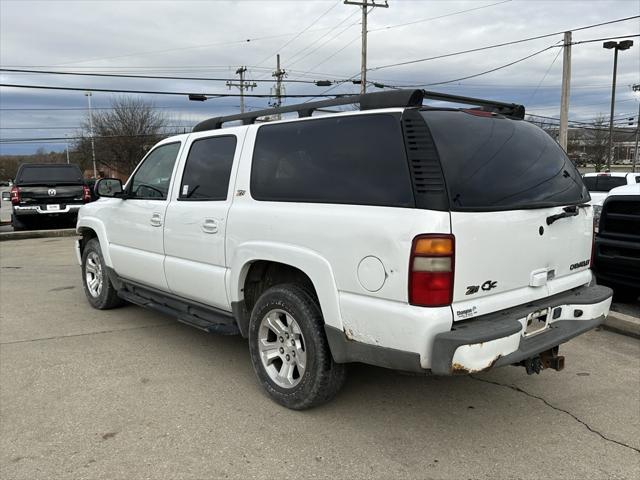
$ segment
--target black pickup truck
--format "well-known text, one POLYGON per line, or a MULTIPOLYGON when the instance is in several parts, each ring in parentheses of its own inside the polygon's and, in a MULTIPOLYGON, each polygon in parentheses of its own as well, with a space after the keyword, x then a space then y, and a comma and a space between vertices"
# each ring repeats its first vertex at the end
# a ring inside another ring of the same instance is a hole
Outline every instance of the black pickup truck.
POLYGON ((69 164, 24 164, 19 167, 11 194, 12 211, 11 222, 14 230, 22 230, 35 227, 47 221, 56 220, 70 224, 75 223, 79 208, 85 203, 91 201, 91 192, 85 183, 81 172, 78 166, 69 164))
POLYGON ((615 295, 635 302, 640 294, 640 183, 614 188, 603 203, 599 226, 599 231, 595 238, 594 263, 593 268, 599 283, 608 285, 614 288, 615 295))

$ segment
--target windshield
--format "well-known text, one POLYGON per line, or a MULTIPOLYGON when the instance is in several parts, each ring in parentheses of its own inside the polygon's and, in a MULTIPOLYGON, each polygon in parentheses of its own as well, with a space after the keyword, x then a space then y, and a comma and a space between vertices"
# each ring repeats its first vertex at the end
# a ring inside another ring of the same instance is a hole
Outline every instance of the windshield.
POLYGON ((82 183, 83 179, 82 175, 78 167, 74 165, 49 165, 45 166, 25 165, 21 169, 16 180, 16 184, 41 183, 82 183))
POLYGON ((434 110, 421 112, 430 130, 441 161, 452 210, 463 211, 484 211, 524 209, 583 203, 589 201, 590 197, 578 171, 559 145, 541 129, 527 122, 498 117, 490 117, 459 111, 445 111, 434 110))
POLYGON ((603 175, 584 177, 583 180, 588 190, 594 192, 609 192, 613 188, 627 184, 625 177, 613 177, 609 175, 603 174, 603 175))

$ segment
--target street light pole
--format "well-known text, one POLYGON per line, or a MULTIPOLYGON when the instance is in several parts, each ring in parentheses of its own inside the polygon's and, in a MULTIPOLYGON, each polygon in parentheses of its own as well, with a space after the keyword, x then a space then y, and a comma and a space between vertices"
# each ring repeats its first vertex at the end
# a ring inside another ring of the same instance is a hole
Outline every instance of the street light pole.
POLYGON ((92 105, 91 101, 92 93, 91 91, 87 91, 84 95, 88 97, 89 115, 90 129, 91 143, 92 154, 93 168, 93 179, 97 178, 97 173, 95 152, 94 133, 93 122, 92 109, 92 105))
POLYGON ((609 136, 608 151, 607 166, 607 170, 610 171, 611 169, 611 163, 613 155, 613 124, 615 105, 616 82, 617 74, 617 70, 618 48, 614 48, 614 59, 613 74, 612 89, 611 98, 610 115, 609 136))
POLYGON ((638 146, 640 131, 640 84, 636 84, 632 86, 632 90, 639 95, 638 102, 639 102, 638 109, 638 115, 636 118, 636 130, 635 149, 635 153, 633 157, 632 166, 632 172, 636 173, 636 166, 638 162, 639 153, 638 146))
POLYGON ((615 100, 616 82, 617 72, 618 50, 627 50, 633 45, 633 41, 629 40, 624 40, 619 42, 613 41, 608 41, 603 43, 603 48, 608 49, 614 49, 614 55, 613 76, 612 87, 609 132, 609 140, 607 162, 607 170, 610 171, 613 154, 613 124, 615 108, 615 100))

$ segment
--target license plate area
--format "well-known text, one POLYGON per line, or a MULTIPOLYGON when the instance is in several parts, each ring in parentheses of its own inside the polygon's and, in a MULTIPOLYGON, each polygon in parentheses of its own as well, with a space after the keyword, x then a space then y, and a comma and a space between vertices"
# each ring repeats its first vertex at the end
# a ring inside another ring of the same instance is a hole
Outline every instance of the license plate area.
POLYGON ((60 209, 60 205, 58 204, 49 204, 45 207, 47 207, 47 211, 59 211, 60 209))
POLYGON ((525 322, 525 328, 523 336, 527 337, 543 332, 547 327, 550 316, 551 308, 546 308, 544 309, 538 310, 531 313, 526 317, 525 322))

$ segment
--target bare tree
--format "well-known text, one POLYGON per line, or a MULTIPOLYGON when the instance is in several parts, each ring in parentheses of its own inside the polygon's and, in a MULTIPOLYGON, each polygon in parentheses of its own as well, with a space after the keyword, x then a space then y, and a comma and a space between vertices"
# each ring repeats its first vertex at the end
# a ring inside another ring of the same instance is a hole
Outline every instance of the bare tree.
MULTIPOLYGON (((162 138, 166 127, 166 121, 164 115, 154 109, 152 104, 139 98, 125 96, 113 98, 111 110, 93 110, 93 118, 96 161, 99 170, 106 167, 114 174, 121 176, 128 176, 133 170, 149 148, 162 138)), ((82 125, 82 138, 76 145, 76 149, 82 152, 83 158, 91 160, 91 148, 89 118, 82 125)))
POLYGON ((609 135, 608 130, 608 123, 606 119, 603 115, 598 115, 593 123, 593 127, 586 129, 584 134, 585 140, 587 159, 594 167, 596 172, 599 172, 606 163, 607 157, 609 135))

